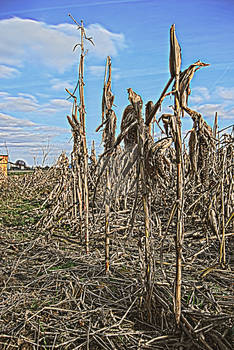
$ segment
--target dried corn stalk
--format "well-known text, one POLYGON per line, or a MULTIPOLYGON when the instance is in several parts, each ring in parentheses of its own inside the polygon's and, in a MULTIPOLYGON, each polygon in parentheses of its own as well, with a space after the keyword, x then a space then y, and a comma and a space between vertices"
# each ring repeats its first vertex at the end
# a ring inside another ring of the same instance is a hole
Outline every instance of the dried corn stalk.
POLYGON ((213 128, 213 135, 215 139, 217 137, 218 125, 218 114, 216 111, 215 116, 213 128))
POLYGON ((180 74, 181 60, 181 49, 176 37, 175 30, 175 24, 173 24, 170 29, 170 50, 169 67, 170 69, 171 77, 174 78, 180 74))
MULTIPOLYGON (((201 68, 207 66, 209 66, 209 64, 204 63, 199 60, 198 61, 191 65, 185 70, 179 74, 179 81, 178 92, 180 108, 182 109, 182 115, 183 113, 183 107, 187 107, 188 101, 188 96, 191 94, 190 83, 193 77, 195 72, 201 68)), ((174 87, 175 89, 175 84, 174 87)))
MULTIPOLYGON (((80 153, 83 154, 79 165, 81 169, 81 177, 82 185, 81 183, 82 191, 82 196, 84 216, 85 221, 84 224, 85 237, 86 247, 86 253, 90 252, 89 251, 89 231, 88 227, 89 221, 89 201, 88 178, 88 155, 86 137, 86 131, 85 118, 86 110, 85 112, 84 91, 84 59, 87 52, 84 51, 84 39, 90 42, 94 45, 92 38, 87 38, 83 24, 82 20, 80 25, 71 15, 69 15, 76 24, 79 31, 80 29, 81 37, 81 43, 76 45, 74 48, 74 51, 77 46, 80 46, 81 50, 79 66, 79 77, 77 85, 79 89, 79 113, 80 133, 81 137, 80 148, 80 153)), ((76 89, 76 87, 72 95, 74 96, 76 89)), ((78 147, 74 145, 75 148, 78 147)))
POLYGON ((190 115, 193 121, 193 129, 192 129, 189 141, 189 152, 192 174, 196 176, 197 179, 199 176, 203 185, 209 186, 211 178, 211 170, 212 170, 215 157, 215 141, 211 127, 207 124, 199 113, 193 110, 188 107, 183 107, 186 112, 190 115))
POLYGON ((145 272, 146 294, 146 301, 145 299, 149 319, 151 319, 151 300, 152 278, 152 266, 150 248, 150 229, 149 206, 149 196, 146 176, 144 156, 145 133, 143 120, 142 115, 142 111, 143 103, 141 97, 138 95, 130 88, 128 91, 129 99, 136 113, 137 119, 137 137, 138 153, 139 159, 137 168, 139 169, 140 180, 142 188, 142 198, 144 214, 145 234, 144 238, 145 260, 145 272))
MULTIPOLYGON (((111 60, 110 56, 107 57, 106 66, 104 80, 103 94, 102 101, 102 124, 95 130, 98 131, 104 125, 104 129, 102 135, 102 140, 104 144, 104 151, 106 152, 111 149, 112 149, 115 143, 116 119, 115 113, 112 109, 113 104, 114 100, 114 96, 111 90, 111 60), (107 77, 107 71, 108 73, 108 80, 107 77)), ((110 265, 110 254, 109 250, 110 242, 110 206, 111 184, 111 165, 107 164, 105 172, 106 185, 105 202, 105 265, 106 273, 109 273, 110 265)), ((107 157, 108 161, 110 159, 107 157)))
POLYGON ((92 164, 95 168, 97 164, 97 158, 96 156, 95 143, 93 139, 92 143, 91 152, 90 159, 92 163, 92 164))
MULTIPOLYGON (((137 115, 135 110, 133 106, 132 105, 128 105, 125 109, 122 116, 121 127, 121 133, 123 133, 137 121, 137 115)), ((125 147, 126 150, 131 151, 137 142, 137 124, 135 123, 135 125, 128 131, 124 137, 124 141, 125 147)))
POLYGON ((176 38, 175 31, 175 25, 172 25, 170 33, 170 68, 172 77, 175 78, 174 89, 175 90, 174 109, 175 130, 173 130, 173 135, 176 153, 177 175, 177 228, 175 244, 176 244, 176 267, 175 290, 175 296, 174 307, 176 324, 179 325, 181 316, 181 295, 182 273, 182 252, 184 231, 183 212, 183 168, 183 160, 182 149, 181 132, 180 109, 179 96, 180 92, 179 79, 179 75, 181 63, 181 50, 176 38))
POLYGON ((171 161, 168 157, 168 152, 173 141, 172 137, 166 137, 154 143, 150 143, 148 148, 145 147, 145 165, 146 171, 151 181, 159 180, 159 177, 161 177, 165 185, 169 183, 170 179, 169 173, 172 169, 171 161))
POLYGON ((103 95, 102 100, 102 125, 96 130, 99 130, 101 126, 104 126, 104 128, 102 136, 102 140, 104 144, 104 148, 106 152, 109 149, 114 145, 115 141, 116 121, 116 117, 115 113, 112 109, 113 104, 114 100, 114 96, 111 90, 111 59, 109 55, 107 58, 106 65, 104 81, 103 95), (106 82, 107 72, 108 70, 108 78, 106 82))
POLYGON ((79 211, 80 229, 82 233, 83 208, 83 197, 82 174, 82 164, 84 160, 82 150, 82 138, 81 125, 77 117, 77 112, 78 108, 77 104, 77 100, 78 99, 74 98, 73 106, 72 117, 67 116, 68 121, 71 127, 73 139, 73 150, 71 156, 72 173, 73 183, 73 206, 74 204, 73 211, 73 218, 78 218, 77 207, 77 200, 79 204, 79 211))
POLYGON ((194 127, 191 131, 189 141, 189 156, 191 167, 191 172, 192 176, 196 175, 197 173, 197 167, 198 145, 196 129, 194 127))

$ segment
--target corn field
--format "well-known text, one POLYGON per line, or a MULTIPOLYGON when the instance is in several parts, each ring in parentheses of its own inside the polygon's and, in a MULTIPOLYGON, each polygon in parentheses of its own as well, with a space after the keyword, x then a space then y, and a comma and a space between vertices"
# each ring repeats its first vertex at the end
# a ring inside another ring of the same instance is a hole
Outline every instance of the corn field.
POLYGON ((93 39, 86 36, 83 22, 79 23, 70 15, 81 34, 80 57, 78 68, 79 78, 74 91, 67 90, 68 96, 73 102, 71 115, 67 117, 73 137, 73 148, 70 161, 66 154, 61 154, 56 164, 46 171, 39 169, 32 174, 10 177, 1 183, 1 219, 0 223, 1 247, 0 349, 190 349, 223 350, 232 349, 233 321, 233 267, 232 262, 233 226, 233 134, 231 128, 219 130, 217 113, 211 128, 199 112, 189 108, 190 84, 195 73, 209 65, 199 60, 183 70, 181 66, 181 48, 177 40, 174 24, 170 29, 169 77, 155 103, 151 101, 144 102, 139 94, 128 87, 126 96, 129 101, 121 116, 116 116, 112 88, 112 59, 107 57, 100 113, 100 124, 95 131, 102 132, 103 153, 97 156, 94 141, 90 154, 87 149, 84 68, 86 52, 84 43, 88 40, 94 45, 93 39), (162 114, 160 110, 166 96, 173 97, 173 114, 162 114), (186 113, 192 120, 192 129, 183 137, 183 118, 186 113), (161 133, 161 138, 154 140, 154 129, 161 133), (119 135, 116 127, 118 118, 122 121, 119 135), (19 218, 14 222, 17 211, 19 218))

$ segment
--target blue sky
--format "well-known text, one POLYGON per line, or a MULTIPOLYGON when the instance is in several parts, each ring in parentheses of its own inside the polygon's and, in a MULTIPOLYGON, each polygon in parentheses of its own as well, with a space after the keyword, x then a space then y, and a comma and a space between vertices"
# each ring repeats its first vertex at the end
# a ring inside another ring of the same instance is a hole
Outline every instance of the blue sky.
MULTIPOLYGON (((115 111, 120 125, 122 113, 128 102, 126 89, 131 87, 134 91, 141 95, 145 103, 150 100, 156 102, 169 77, 169 27, 175 22, 178 41, 182 49, 182 70, 199 59, 211 65, 196 72, 191 84, 192 92, 189 102, 189 106, 201 113, 208 123, 212 126, 214 113, 218 111, 220 128, 231 125, 234 119, 234 0, 163 0, 38 0, 0 0, 0 153, 6 153, 7 147, 11 161, 22 158, 30 165, 41 162, 43 152, 50 150, 47 162, 52 163, 64 149, 69 155, 72 146, 70 129, 66 117, 71 111, 71 103, 64 88, 72 89, 76 86, 79 50, 73 51, 73 46, 79 42, 79 33, 67 13, 72 14, 77 21, 83 19, 88 35, 93 37, 95 47, 87 44, 88 53, 85 64, 85 96, 87 116, 87 129, 88 145, 94 138, 98 150, 100 147, 100 134, 95 133, 96 128, 101 122, 101 103, 106 55, 110 55, 112 59, 113 75, 112 90, 115 95, 115 111)), ((192 126, 189 116, 182 120, 184 133, 192 126)), ((168 96, 163 105, 163 111, 169 111, 173 102, 168 96)))

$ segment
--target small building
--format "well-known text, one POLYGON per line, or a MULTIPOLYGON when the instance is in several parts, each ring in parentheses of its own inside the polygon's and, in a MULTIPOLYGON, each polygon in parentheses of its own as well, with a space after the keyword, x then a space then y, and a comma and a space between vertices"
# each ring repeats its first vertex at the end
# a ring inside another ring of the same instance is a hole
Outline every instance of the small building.
POLYGON ((4 177, 7 177, 7 171, 8 159, 8 155, 0 155, 0 178, 3 174, 4 177))
POLYGON ((28 168, 25 161, 23 160, 17 160, 15 163, 16 168, 21 169, 19 170, 24 170, 28 168))

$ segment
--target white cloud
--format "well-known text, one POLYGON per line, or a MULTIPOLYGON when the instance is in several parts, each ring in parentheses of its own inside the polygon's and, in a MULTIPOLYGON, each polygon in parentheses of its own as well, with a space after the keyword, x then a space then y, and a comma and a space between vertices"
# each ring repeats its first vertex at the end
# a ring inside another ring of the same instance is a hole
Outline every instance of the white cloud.
POLYGON ((35 92, 35 95, 41 98, 46 99, 50 98, 50 95, 45 93, 37 92, 35 92))
POLYGON ((219 111, 223 109, 223 107, 219 104, 202 104, 204 105, 200 105, 198 108, 199 113, 204 114, 208 116, 213 116, 215 112, 217 112, 218 109, 219 111))
POLYGON ((225 119, 229 119, 233 121, 234 119, 234 108, 232 108, 225 111, 225 119))
MULTIPOLYGON (((96 78, 100 78, 104 79, 105 67, 104 65, 90 65, 89 67, 88 65, 88 70, 92 76, 96 78)), ((112 78, 116 80, 119 79, 120 79, 121 75, 120 76, 119 69, 117 68, 112 68, 112 78)))
MULTIPOLYGON (((89 52, 94 54, 102 58, 106 57, 108 55, 113 56, 117 55, 118 51, 126 47, 125 38, 123 33, 114 33, 108 30, 101 25, 97 23, 91 24, 85 28, 87 38, 92 38, 95 45, 92 45, 89 41, 85 41, 88 47, 89 52)), ((77 35, 77 27, 72 24, 65 23, 54 26, 49 26, 58 31, 63 33, 68 36, 73 37, 75 36, 75 40, 74 45, 79 44, 79 35, 77 35)))
POLYGON ((6 96, 0 104, 0 109, 1 109, 8 112, 9 111, 10 111, 31 112, 36 111, 39 106, 38 103, 34 102, 35 101, 30 98, 21 96, 6 96))
POLYGON ((69 81, 65 81, 57 78, 55 78, 50 81, 51 85, 51 87, 52 89, 57 91, 62 90, 64 91, 65 89, 66 88, 70 90, 71 88, 71 91, 74 87, 69 81))
POLYGON ((229 119, 234 119, 234 110, 233 106, 234 94, 234 87, 228 88, 222 87, 220 86, 210 92, 206 87, 196 87, 192 89, 192 93, 190 99, 189 97, 189 102, 191 102, 191 108, 201 113, 204 117, 213 118, 217 111, 219 118, 228 120, 229 119))
POLYGON ((75 40, 75 37, 68 36, 52 27, 45 24, 45 23, 27 19, 15 18, 0 20, 0 33, 2 33, 0 43, 0 62, 18 66, 22 65, 26 61, 30 62, 31 61, 40 62, 50 66, 54 66, 58 69, 63 70, 68 65, 71 58, 71 47, 75 40))
POLYGON ((95 46, 90 45, 89 51, 102 58, 108 56, 108 55, 113 56, 117 55, 118 51, 119 50, 123 49, 126 47, 124 35, 122 33, 118 34, 110 32, 99 24, 91 24, 91 25, 87 27, 87 36, 92 37, 94 41, 95 45, 95 46))
POLYGON ((221 86, 216 88, 216 93, 217 91, 218 96, 226 100, 234 100, 234 87, 227 88, 223 87, 222 88, 221 86))
POLYGON ((72 103, 70 101, 62 99, 52 99, 51 101, 50 99, 49 105, 51 106, 58 107, 59 109, 63 108, 62 109, 70 110, 69 109, 72 105, 72 103))
MULTIPOLYGON (((72 49, 76 43, 79 43, 79 35, 75 25, 66 23, 57 25, 49 25, 43 22, 27 19, 16 18, 6 19, 0 21, 0 63, 4 65, 22 66, 25 62, 40 63, 53 68, 61 72, 63 72, 78 60, 77 53, 72 54, 72 49)), ((119 50, 125 48, 125 40, 123 34, 113 33, 104 28, 99 24, 91 24, 86 28, 87 36, 92 36, 95 42, 95 47, 87 42, 87 47, 93 55, 103 58, 109 55, 115 56, 119 50)))
POLYGON ((18 93, 18 96, 26 97, 26 98, 30 99, 36 103, 38 102, 37 98, 35 96, 31 94, 25 93, 18 93))
POLYGON ((40 104, 36 97, 30 94, 18 93, 17 96, 12 96, 7 93, 0 92, 0 106, 1 110, 7 113, 12 112, 39 113, 48 114, 52 113, 56 113, 62 110, 67 110, 69 113, 72 103, 64 99, 52 99, 47 102, 48 103, 40 104))
POLYGON ((103 66, 95 65, 90 65, 92 66, 88 66, 88 71, 89 69, 90 74, 94 75, 96 77, 104 77, 105 68, 104 64, 103 66))
POLYGON ((69 113, 72 106, 72 102, 64 99, 51 99, 48 103, 44 104, 41 105, 39 109, 38 107, 37 113, 42 114, 40 113, 47 114, 54 114, 62 111, 63 112, 67 111, 65 112, 69 113))
POLYGON ((15 68, 4 65, 0 65, 0 78, 11 78, 15 77, 20 74, 19 70, 15 68))
POLYGON ((194 103, 199 103, 204 102, 204 98, 202 96, 196 95, 193 96, 192 94, 190 97, 189 95, 189 102, 194 103))
POLYGON ((193 103, 201 103, 210 100, 210 94, 208 88, 204 87, 196 87, 192 89, 191 94, 189 97, 189 101, 193 103))
POLYGON ((227 107, 221 104, 215 104, 209 103, 211 104, 205 104, 197 106, 195 106, 191 107, 200 113, 205 117, 211 117, 213 118, 216 112, 218 113, 218 117, 222 119, 234 119, 234 109, 227 109, 227 107))
POLYGON ((60 127, 54 126, 53 127, 45 125, 35 125, 34 130, 36 130, 38 133, 39 131, 46 132, 51 132, 52 127, 53 129, 53 131, 57 133, 61 133, 62 132, 67 133, 68 131, 68 129, 60 127))
POLYGON ((44 106, 39 110, 37 111, 38 113, 43 114, 48 114, 46 115, 54 114, 58 112, 58 109, 54 108, 49 107, 51 106, 46 107, 44 106))
MULTIPOLYGON (((27 163, 33 165, 32 155, 42 155, 42 150, 48 143, 53 144, 52 143, 58 136, 62 141, 51 147, 51 154, 55 154, 59 155, 62 150, 70 150, 72 146, 65 142, 64 141, 64 137, 69 138, 71 130, 54 126, 42 125, 34 123, 28 120, 17 118, 7 114, 0 113, 0 148, 8 147, 10 154, 14 154, 14 159, 10 159, 12 160, 19 158, 27 160, 27 163)), ((55 160, 50 159, 50 163, 55 160)), ((41 159, 38 159, 39 164, 41 159)))
POLYGON ((2 113, 0 113, 0 131, 5 127, 15 127, 13 128, 31 127, 36 126, 36 124, 31 121, 23 119, 16 118, 12 116, 2 113))
POLYGON ((4 91, 0 91, 0 98, 3 97, 9 96, 9 93, 8 93, 4 91))

